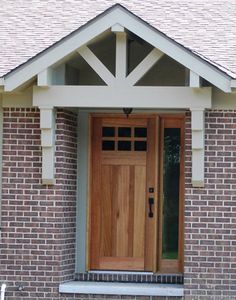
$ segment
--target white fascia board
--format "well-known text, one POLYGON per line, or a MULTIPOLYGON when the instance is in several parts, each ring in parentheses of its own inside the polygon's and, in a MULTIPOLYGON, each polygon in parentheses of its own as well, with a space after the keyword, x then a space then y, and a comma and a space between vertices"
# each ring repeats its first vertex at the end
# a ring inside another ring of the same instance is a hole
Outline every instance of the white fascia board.
POLYGON ((92 108, 120 108, 124 107, 141 108, 176 109, 189 109, 196 107, 196 103, 200 109, 211 108, 211 88, 194 89, 189 87, 152 87, 130 86, 82 86, 51 86, 50 88, 46 89, 34 86, 33 91, 33 106, 46 106, 50 98, 50 105, 57 107, 69 107, 92 108))
POLYGON ((169 56, 184 66, 210 82, 225 92, 231 92, 230 81, 230 77, 217 69, 196 55, 165 36, 133 14, 124 8, 116 6, 93 20, 88 24, 82 27, 76 32, 68 36, 61 41, 33 59, 29 62, 18 68, 14 71, 5 76, 5 91, 11 91, 18 87, 45 69, 54 64, 75 51, 80 47, 110 28, 114 25, 118 23, 127 29, 146 41, 153 46, 169 56))

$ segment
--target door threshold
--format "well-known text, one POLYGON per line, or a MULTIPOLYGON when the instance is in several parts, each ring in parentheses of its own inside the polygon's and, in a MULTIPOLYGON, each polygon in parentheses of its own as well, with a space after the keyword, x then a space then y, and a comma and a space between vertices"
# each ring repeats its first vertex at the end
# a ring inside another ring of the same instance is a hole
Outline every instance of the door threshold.
POLYGON ((149 272, 135 271, 109 271, 103 270, 105 271, 101 270, 103 271, 97 270, 92 270, 87 272, 90 274, 112 274, 116 275, 114 274, 129 275, 151 275, 155 274, 153 272, 149 272))

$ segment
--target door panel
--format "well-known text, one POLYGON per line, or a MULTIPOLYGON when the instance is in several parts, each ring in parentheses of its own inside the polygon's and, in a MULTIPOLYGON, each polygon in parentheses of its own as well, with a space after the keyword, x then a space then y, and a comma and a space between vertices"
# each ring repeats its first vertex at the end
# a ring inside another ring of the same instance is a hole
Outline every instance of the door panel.
POLYGON ((113 214, 113 227, 114 227, 112 240, 114 241, 113 251, 112 252, 113 256, 118 257, 128 257, 129 253, 129 212, 131 203, 133 199, 130 199, 130 191, 129 187, 130 177, 130 166, 117 166, 113 168, 115 181, 112 183, 115 191, 112 198, 110 199, 113 203, 114 207, 113 214))
POLYGON ((145 235, 144 237, 145 231, 145 201, 142 199, 146 199, 146 168, 143 166, 135 166, 134 169, 135 169, 134 180, 134 200, 135 198, 134 205, 134 216, 132 221, 133 223, 133 256, 136 257, 144 257, 144 241, 145 235))
POLYGON ((127 118, 122 116, 117 118, 101 117, 93 117, 92 124, 92 177, 90 245, 90 268, 95 269, 118 270, 152 270, 155 259, 155 248, 156 239, 155 235, 157 222, 156 201, 157 201, 156 192, 157 157, 156 132, 156 117, 143 118, 133 117, 127 118), (148 215, 149 205, 146 205, 149 194, 147 187, 151 183, 155 191, 151 195, 155 200, 155 204, 152 209, 154 214, 152 219, 148 215), (147 230, 150 230, 147 236, 147 230), (148 262, 145 261, 148 256, 148 262))

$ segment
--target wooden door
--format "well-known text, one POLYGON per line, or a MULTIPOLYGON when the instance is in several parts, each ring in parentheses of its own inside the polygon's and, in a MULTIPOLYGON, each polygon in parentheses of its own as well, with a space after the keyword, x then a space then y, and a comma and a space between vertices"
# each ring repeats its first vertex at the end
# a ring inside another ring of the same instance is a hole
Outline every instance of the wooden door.
POLYGON ((157 236, 157 161, 158 151, 157 147, 158 133, 156 116, 131 116, 127 118, 123 116, 97 116, 93 115, 91 122, 91 189, 90 212, 90 270, 124 270, 155 271, 156 262, 157 236))

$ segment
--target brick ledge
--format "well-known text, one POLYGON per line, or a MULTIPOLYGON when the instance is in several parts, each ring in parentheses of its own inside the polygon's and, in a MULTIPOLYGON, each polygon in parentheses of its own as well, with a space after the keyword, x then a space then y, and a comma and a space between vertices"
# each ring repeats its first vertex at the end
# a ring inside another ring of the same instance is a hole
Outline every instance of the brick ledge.
POLYGON ((95 282, 73 281, 60 284, 59 289, 59 293, 83 294, 95 294, 118 295, 126 295, 149 296, 175 296, 183 297, 184 293, 183 290, 183 285, 173 284, 159 284, 137 283, 131 283, 109 282, 95 282))

